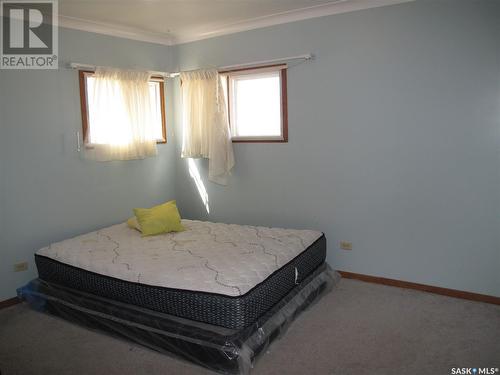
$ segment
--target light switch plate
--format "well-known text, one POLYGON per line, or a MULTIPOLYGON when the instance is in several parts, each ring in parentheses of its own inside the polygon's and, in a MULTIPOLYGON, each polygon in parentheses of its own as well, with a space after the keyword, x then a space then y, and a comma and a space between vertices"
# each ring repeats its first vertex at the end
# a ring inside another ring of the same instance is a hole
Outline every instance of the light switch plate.
POLYGON ((340 248, 344 250, 350 250, 348 251, 352 250, 352 242, 348 241, 340 241, 340 248))
POLYGON ((28 262, 22 262, 20 263, 14 264, 14 272, 19 272, 28 270, 28 262))

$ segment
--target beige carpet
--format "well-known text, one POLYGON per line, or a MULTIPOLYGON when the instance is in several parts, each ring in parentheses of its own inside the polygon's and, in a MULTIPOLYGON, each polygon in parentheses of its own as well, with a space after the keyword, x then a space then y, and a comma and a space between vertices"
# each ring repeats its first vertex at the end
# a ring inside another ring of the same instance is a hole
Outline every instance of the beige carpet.
MULTIPOLYGON (((297 319, 283 338, 273 343, 268 353, 261 357, 252 374, 366 374, 397 375, 414 374, 450 374, 453 367, 500 367, 500 306, 472 302, 408 290, 343 279, 333 291, 297 319)), ((108 375, 147 374, 213 374, 204 369, 111 337, 82 328, 53 317, 32 311, 25 304, 0 310, 0 375, 23 374, 104 374, 108 375)))

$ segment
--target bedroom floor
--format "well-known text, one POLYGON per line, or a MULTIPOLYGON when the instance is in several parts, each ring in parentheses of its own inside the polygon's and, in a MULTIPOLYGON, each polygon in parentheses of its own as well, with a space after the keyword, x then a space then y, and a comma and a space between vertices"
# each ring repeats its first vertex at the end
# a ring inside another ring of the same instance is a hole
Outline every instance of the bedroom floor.
MULTIPOLYGON (((384 374, 450 374, 453 367, 500 367, 500 306, 484 304, 391 287, 343 279, 335 289, 297 319, 283 338, 274 342, 267 354, 261 357, 253 374, 384 374)), ((24 303, 0 311, 0 371, 2 375, 23 374, 121 374, 212 374, 212 372, 120 340, 73 325, 57 318, 32 311, 24 303)))

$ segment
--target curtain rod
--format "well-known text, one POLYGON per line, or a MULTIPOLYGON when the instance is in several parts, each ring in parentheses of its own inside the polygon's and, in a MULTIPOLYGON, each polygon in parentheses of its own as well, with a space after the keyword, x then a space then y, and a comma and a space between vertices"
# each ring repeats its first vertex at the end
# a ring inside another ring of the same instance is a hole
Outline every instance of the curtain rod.
MULTIPOLYGON (((306 61, 311 60, 315 57, 311 53, 307 54, 292 56, 281 58, 265 60, 256 61, 252 62, 230 65, 219 67, 216 69, 223 70, 227 70, 237 68, 241 68, 250 66, 255 67, 262 65, 291 61, 296 60, 302 60, 306 61)), ((95 70, 99 66, 94 65, 78 63, 70 63, 69 67, 73 69, 78 69, 95 70)), ((153 75, 167 77, 175 77, 179 76, 181 72, 174 72, 174 73, 155 71, 148 71, 153 75)), ((185 71, 193 71, 198 69, 194 69, 193 70, 189 70, 185 71)))
MULTIPOLYGON (((98 66, 96 65, 85 64, 79 63, 70 63, 69 66, 71 69, 84 70, 90 70, 95 71, 98 66)), ((171 73, 166 72, 156 71, 152 71, 148 70, 148 72, 155 76, 169 77, 171 73)))
MULTIPOLYGON (((242 68, 250 66, 253 67, 257 67, 261 65, 265 65, 270 64, 290 61, 297 60, 302 60, 306 61, 314 59, 314 55, 310 54, 305 54, 274 59, 264 60, 238 64, 223 66, 216 68, 219 70, 228 70, 236 68, 242 68)), ((179 76, 181 72, 175 72, 168 75, 171 77, 175 77, 179 76)), ((194 71, 198 69, 196 69, 191 70, 181 71, 184 72, 194 71)))

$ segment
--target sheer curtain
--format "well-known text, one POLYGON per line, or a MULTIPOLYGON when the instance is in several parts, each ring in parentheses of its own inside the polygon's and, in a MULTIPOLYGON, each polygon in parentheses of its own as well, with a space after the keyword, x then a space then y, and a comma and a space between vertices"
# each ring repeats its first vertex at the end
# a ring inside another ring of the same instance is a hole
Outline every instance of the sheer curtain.
POLYGON ((149 87, 150 74, 148 72, 128 71, 106 68, 97 68, 91 85, 87 86, 89 117, 88 147, 86 149, 86 158, 102 161, 140 159, 157 155, 156 143, 154 131, 154 114, 151 110, 153 105, 149 87))
POLYGON ((200 70, 189 72, 182 72, 180 76, 182 84, 183 131, 182 158, 209 158, 209 180, 219 184, 226 185, 228 176, 234 164, 234 157, 225 101, 222 88, 217 70, 200 70))

